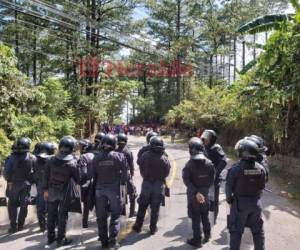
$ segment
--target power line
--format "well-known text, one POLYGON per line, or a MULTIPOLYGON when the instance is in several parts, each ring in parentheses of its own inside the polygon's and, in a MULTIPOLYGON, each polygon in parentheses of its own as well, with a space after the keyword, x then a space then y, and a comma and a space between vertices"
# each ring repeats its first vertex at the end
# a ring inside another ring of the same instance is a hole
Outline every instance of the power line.
POLYGON ((44 9, 46 9, 57 15, 62 16, 60 17, 66 18, 66 17, 75 23, 78 23, 78 19, 72 18, 71 20, 71 17, 66 13, 60 13, 65 11, 59 10, 52 5, 51 5, 46 2, 41 1, 37 0, 28 0, 28 2, 34 4, 32 5, 38 6, 44 9))
POLYGON ((50 21, 63 26, 64 27, 70 26, 68 28, 76 31, 78 27, 67 22, 62 21, 52 17, 48 16, 48 19, 44 18, 43 17, 39 12, 32 10, 27 9, 29 8, 25 8, 22 6, 21 5, 12 3, 6 0, 1 0, 2 4, 6 4, 1 6, 8 8, 13 9, 22 13, 42 19, 50 21), (9 6, 13 6, 13 8, 11 7, 9 6), (61 25, 64 24, 65 26, 61 25))
MULTIPOLYGON (((100 25, 100 26, 93 20, 85 16, 83 16, 85 20, 81 19, 86 22, 87 21, 91 23, 93 25, 87 24, 91 29, 99 29, 104 28, 114 32, 120 33, 119 34, 128 36, 129 34, 122 32, 118 30, 112 29, 112 28, 105 25, 100 25)), ((29 2, 38 2, 41 4, 38 6, 42 6, 44 4, 50 6, 51 6, 51 5, 43 1, 37 0, 29 0, 29 2)), ((153 40, 152 40, 148 37, 145 36, 141 34, 137 34, 140 36, 141 36, 149 41, 154 43, 158 43, 157 41, 153 40)), ((75 19, 71 16, 67 14, 61 14, 60 12, 60 15, 68 19, 73 20, 75 19)), ((76 6, 87 9, 88 10, 89 9, 85 7, 74 3, 71 3, 75 6, 76 6)), ((136 38, 134 39, 137 40, 143 43, 146 41, 136 38)), ((156 50, 156 47, 151 46, 153 50, 156 50)), ((44 7, 44 6, 41 8, 46 8, 50 11, 48 7, 44 7)), ((162 46, 164 45, 162 44, 158 44, 162 46)), ((54 8, 52 5, 52 10, 54 8)), ((89 10, 91 13, 93 12, 89 10)))
MULTIPOLYGON (((41 16, 40 13, 33 11, 29 10, 26 8, 17 6, 14 4, 7 3, 7 1, 3 0, 0 1, 0 2, 4 2, 8 5, 2 5, 4 7, 8 8, 13 9, 22 13, 37 17, 41 19, 45 20, 59 24, 64 27, 66 27, 61 23, 67 23, 56 19, 54 19, 50 17, 49 18, 41 16), (13 5, 13 7, 9 6, 6 6, 9 5, 13 5), (32 13, 27 13, 30 12, 32 13)), ((84 31, 82 32, 88 34, 92 34, 95 36, 100 38, 114 43, 119 45, 136 51, 141 53, 146 54, 153 56, 157 56, 157 54, 140 49, 127 44, 119 41, 115 39, 101 35, 91 31, 84 31)), ((74 31, 79 31, 75 28, 67 27, 70 29, 74 31)), ((69 24, 67 25, 71 26, 76 27, 73 25, 69 24)))
MULTIPOLYGON (((42 52, 38 50, 35 50, 28 46, 23 46, 28 44, 25 43, 22 43, 17 46, 20 46, 27 49, 27 50, 31 52, 40 54, 44 55, 48 57, 50 56, 54 56, 58 57, 64 61, 76 63, 78 63, 78 61, 77 60, 67 59, 63 56, 58 54, 54 54, 42 52)), ((16 46, 14 45, 16 44, 3 41, 0 41, 0 43, 1 43, 11 46, 16 46)), ((8 37, 4 37, 8 39, 10 38, 8 37)))
MULTIPOLYGON (((43 26, 39 25, 29 22, 19 19, 18 18, 18 22, 17 24, 15 23, 11 23, 8 21, 4 20, 0 20, 0 22, 8 24, 19 25, 25 28, 33 31, 37 31, 36 29, 28 27, 19 23, 19 22, 31 25, 37 27, 45 29, 49 32, 50 29, 47 28, 43 26)), ((49 33, 47 33, 47 35, 58 39, 61 40, 68 42, 72 40, 65 39, 59 36, 53 35, 49 33)), ((5 17, 7 17, 1 14, 0 15, 0 16, 5 17)))

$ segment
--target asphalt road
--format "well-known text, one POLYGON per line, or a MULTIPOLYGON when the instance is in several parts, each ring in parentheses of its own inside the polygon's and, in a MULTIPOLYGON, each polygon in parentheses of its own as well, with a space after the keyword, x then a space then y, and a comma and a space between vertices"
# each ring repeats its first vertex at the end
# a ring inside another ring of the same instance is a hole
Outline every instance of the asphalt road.
MULTIPOLYGON (((119 238, 122 250, 128 249, 133 250, 185 250, 194 249, 185 243, 186 239, 192 235, 191 226, 191 221, 187 218, 186 199, 186 189, 182 182, 181 173, 183 167, 189 156, 186 145, 182 144, 170 144, 167 139, 167 152, 172 164, 172 168, 169 180, 168 180, 171 185, 171 197, 166 199, 166 206, 161 208, 160 219, 158 225, 158 232, 155 236, 150 236, 149 231, 149 223, 148 216, 145 222, 142 233, 138 234, 132 232, 131 228, 135 220, 122 217, 122 226, 119 238)), ((286 199, 278 195, 280 188, 275 185, 271 180, 267 189, 272 191, 265 192, 263 199, 267 250, 300 250, 300 210, 297 208, 286 199)), ((39 233, 36 221, 35 207, 31 206, 24 230, 12 235, 7 235, 6 231, 8 227, 8 223, 7 212, 5 207, 0 208, 0 249, 11 250, 26 249, 26 250, 49 249, 54 249, 54 245, 49 247, 46 244, 47 239, 46 234, 39 233)), ((94 214, 90 214, 90 227, 87 229, 81 229, 81 215, 71 213, 69 217, 67 228, 67 236, 74 239, 74 245, 59 248, 62 249, 99 249, 100 244, 97 240, 97 228, 94 214)), ((213 228, 211 241, 204 245, 202 249, 221 250, 228 249, 229 236, 226 227, 226 213, 227 209, 223 190, 222 188, 220 200, 221 200, 220 211, 217 224, 213 228)), ((129 145, 135 155, 144 142, 145 139, 141 137, 129 137, 129 145)), ((247 250, 254 249, 252 245, 252 237, 250 231, 246 228, 243 238, 243 243, 240 250, 247 250)), ((141 179, 137 166, 134 180, 137 186, 140 191, 141 179)), ((3 184, 0 180, 0 196, 2 196, 4 188, 3 184)))

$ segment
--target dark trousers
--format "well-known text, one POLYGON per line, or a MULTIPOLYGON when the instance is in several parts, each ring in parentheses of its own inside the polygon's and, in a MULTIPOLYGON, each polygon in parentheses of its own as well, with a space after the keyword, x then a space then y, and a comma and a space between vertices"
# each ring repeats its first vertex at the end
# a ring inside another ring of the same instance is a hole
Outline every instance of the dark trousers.
POLYGON ((55 237, 55 231, 56 223, 58 228, 57 239, 58 241, 62 240, 65 236, 66 232, 66 225, 68 217, 68 211, 62 206, 61 205, 61 200, 57 200, 52 202, 48 202, 47 207, 48 205, 48 215, 47 219, 48 235, 48 240, 50 237, 50 239, 55 237))
POLYGON ((220 177, 218 174, 215 178, 214 185, 214 220, 215 224, 218 216, 219 210, 219 198, 221 182, 220 177))
POLYGON ((18 223, 18 226, 23 226, 25 222, 26 216, 27 218, 29 200, 30 196, 30 190, 31 186, 27 185, 26 184, 22 182, 23 183, 13 183, 11 189, 8 194, 9 201, 8 202, 8 211, 11 227, 15 228, 18 223), (18 212, 18 206, 20 206, 19 215, 18 212))
POLYGON ((134 209, 135 205, 135 200, 137 196, 137 193, 136 188, 133 182, 132 177, 130 177, 127 182, 127 191, 129 198, 130 203, 130 207, 134 209))
POLYGON ((107 242, 109 238, 111 240, 116 240, 117 237, 120 230, 121 203, 120 196, 118 192, 110 190, 104 190, 96 190, 96 195, 95 200, 98 229, 99 235, 101 242, 107 242), (110 215, 109 236, 108 235, 108 227, 107 220, 109 211, 110 215))
POLYGON ((89 209, 90 209, 89 202, 87 201, 83 201, 83 211, 82 224, 84 225, 88 225, 89 209))
POLYGON ((46 203, 44 199, 44 194, 43 189, 41 185, 37 185, 37 198, 36 202, 37 210, 37 215, 39 223, 45 223, 46 213, 46 203))
POLYGON ((230 211, 230 223, 229 227, 230 235, 230 250, 240 250, 241 241, 242 235, 244 231, 245 226, 250 228, 253 236, 254 246, 255 250, 265 250, 265 239, 263 227, 263 222, 261 214, 262 210, 260 205, 246 201, 236 200, 232 205, 230 211))
POLYGON ((203 204, 198 203, 195 197, 189 198, 188 196, 188 212, 189 216, 192 220, 192 224, 193 236, 194 239, 201 240, 202 236, 201 227, 200 225, 202 222, 204 234, 206 235, 210 234, 211 230, 211 226, 209 220, 209 203, 207 202, 203 204))
POLYGON ((143 181, 142 186, 141 193, 138 199, 138 202, 139 206, 135 224, 139 227, 142 227, 144 220, 145 214, 148 207, 150 205, 151 212, 150 223, 150 230, 154 230, 157 228, 157 224, 159 216, 160 205, 161 205, 163 195, 164 187, 164 182, 159 180, 160 181, 145 181, 147 180, 143 181))
POLYGON ((81 187, 81 194, 83 206, 82 223, 84 225, 88 225, 88 221, 90 206, 90 199, 89 194, 90 196, 90 189, 93 187, 90 185, 87 187, 81 187))

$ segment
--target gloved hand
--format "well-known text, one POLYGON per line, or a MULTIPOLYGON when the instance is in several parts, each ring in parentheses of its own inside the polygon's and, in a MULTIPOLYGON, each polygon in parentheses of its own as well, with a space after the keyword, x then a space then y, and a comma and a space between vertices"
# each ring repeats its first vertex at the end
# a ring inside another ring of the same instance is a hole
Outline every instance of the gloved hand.
POLYGON ((205 202, 205 198, 199 191, 196 195, 196 197, 197 201, 201 204, 204 204, 205 202))
POLYGON ((44 200, 47 201, 48 200, 48 196, 49 196, 48 190, 45 190, 44 193, 43 197, 44 195, 44 200))

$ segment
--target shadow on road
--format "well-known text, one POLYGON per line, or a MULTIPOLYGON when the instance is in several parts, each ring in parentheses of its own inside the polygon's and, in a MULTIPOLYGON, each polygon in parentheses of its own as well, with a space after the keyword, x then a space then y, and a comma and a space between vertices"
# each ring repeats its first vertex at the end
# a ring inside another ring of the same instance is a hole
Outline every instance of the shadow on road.
POLYGON ((33 223, 35 224, 26 225, 26 226, 22 231, 12 234, 5 233, 0 236, 0 244, 2 243, 11 242, 20 238, 26 237, 31 235, 34 234, 40 233, 40 232, 36 230, 37 223, 33 223))
POLYGON ((132 245, 140 241, 149 237, 150 237, 150 234, 145 232, 137 234, 138 233, 132 232, 128 235, 127 235, 125 239, 124 239, 120 242, 121 246, 127 246, 132 245))

